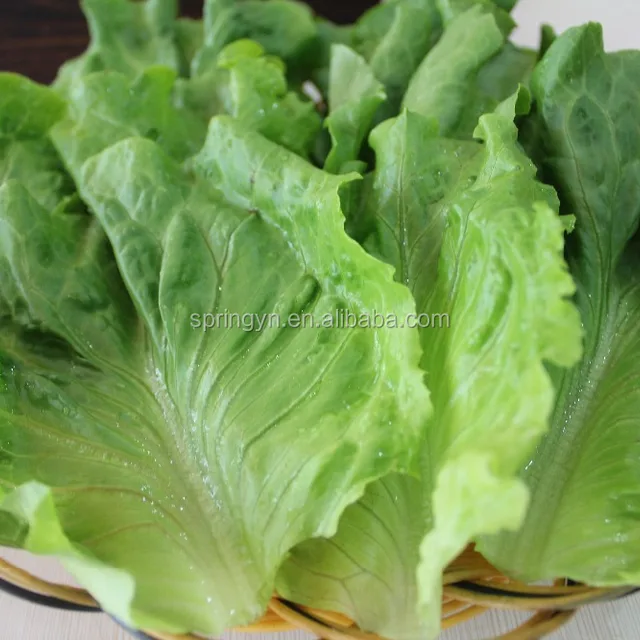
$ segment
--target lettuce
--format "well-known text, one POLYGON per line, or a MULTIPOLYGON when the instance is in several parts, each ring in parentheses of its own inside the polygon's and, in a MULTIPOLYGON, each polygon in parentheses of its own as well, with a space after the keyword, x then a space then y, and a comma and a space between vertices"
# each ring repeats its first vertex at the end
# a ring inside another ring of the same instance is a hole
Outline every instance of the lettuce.
MULTIPOLYGON (((346 309, 359 314, 414 309, 409 292, 392 282, 390 270, 366 255, 342 230, 337 189, 346 178, 331 177, 230 119, 213 119, 206 142, 187 170, 170 157, 156 141, 141 137, 149 123, 123 110, 120 133, 115 125, 89 142, 93 113, 72 125, 61 121, 53 138, 91 214, 73 209, 63 197, 52 211, 31 196, 27 183, 10 176, 0 186, 0 319, 0 419, 2 509, 28 530, 19 544, 34 552, 58 555, 110 613, 133 626, 215 633, 259 617, 271 595, 276 572, 289 548, 307 537, 333 534, 342 509, 360 496, 366 483, 392 469, 405 469, 429 404, 417 365, 419 342, 411 330, 272 327, 250 332, 234 327, 209 333, 193 330, 189 315, 225 309, 240 314, 334 313, 346 309)), ((11 100, 3 111, 6 132, 17 146, 37 130, 22 123, 31 96, 25 90, 20 111, 11 100)), ((150 123, 163 122, 157 139, 168 144, 174 126, 170 117, 157 120, 149 107, 150 123)))
POLYGON ((329 113, 325 123, 331 134, 333 146, 325 162, 324 169, 332 173, 339 173, 359 158, 362 145, 369 131, 379 107, 386 99, 383 85, 376 78, 372 70, 363 58, 344 45, 334 45, 332 52, 329 89, 328 93, 329 113))
POLYGON ((446 0, 439 2, 445 26, 441 39, 420 65, 411 79, 402 104, 407 109, 439 120, 442 135, 470 139, 480 117, 494 110, 499 104, 517 91, 519 85, 528 82, 537 58, 536 52, 515 47, 507 38, 514 25, 511 16, 488 0, 482 2, 446 0))
POLYGON ((205 73, 207 69, 215 60, 220 51, 227 45, 237 40, 246 38, 254 40, 263 46, 270 54, 278 56, 287 63, 295 63, 314 42, 317 36, 317 28, 309 8, 304 4, 290 0, 245 0, 241 2, 234 0, 204 0, 204 44, 193 59, 193 71, 195 75, 205 73))
POLYGON ((51 88, 10 73, 0 73, 0 545, 58 557, 107 612, 132 628, 212 634, 259 619, 274 592, 299 604, 345 612, 363 628, 393 640, 427 640, 439 632, 442 571, 470 542, 510 577, 532 581, 563 577, 608 587, 640 583, 640 451, 638 226, 640 217, 640 52, 604 53, 601 28, 592 24, 557 35, 545 27, 539 53, 511 43, 513 0, 389 0, 368 11, 354 25, 335 26, 295 0, 207 0, 202 21, 179 19, 176 0, 83 0, 92 40, 85 54, 65 65, 51 88))
POLYGON ((441 29, 441 20, 435 0, 392 0, 380 4, 364 14, 354 27, 352 38, 353 47, 368 61, 375 75, 383 84, 389 99, 389 115, 395 115, 411 78, 426 55, 438 39, 441 29))
POLYGON ((61 198, 74 192, 74 188, 66 173, 60 160, 47 136, 47 132, 55 122, 61 118, 66 108, 65 102, 47 89, 19 76, 11 74, 0 74, 0 102, 2 110, 0 121, 0 174, 3 180, 28 180, 30 194, 42 206, 53 209, 61 198))
POLYGON ((480 549, 499 566, 519 577, 535 580, 561 575, 596 585, 638 584, 640 580, 640 389, 638 385, 640 337, 640 267, 636 234, 640 217, 640 97, 636 91, 640 75, 640 52, 604 53, 601 28, 596 24, 570 30, 555 41, 534 74, 533 85, 536 108, 526 128, 536 130, 534 155, 541 158, 542 174, 558 189, 566 209, 576 215, 576 230, 568 247, 568 258, 577 286, 577 300, 585 335, 585 353, 580 363, 569 371, 553 372, 557 397, 548 432, 520 474, 532 497, 526 520, 518 532, 482 539, 480 549))
POLYGON ((91 43, 88 49, 82 56, 63 65, 56 80, 57 86, 62 90, 77 77, 101 70, 115 70, 133 77, 150 66, 159 65, 178 71, 181 65, 181 56, 177 44, 178 39, 176 25, 178 6, 177 0, 148 0, 144 2, 132 2, 128 0, 81 0, 81 5, 87 19, 91 37, 91 43))
POLYGON ((411 639, 435 636, 440 614, 440 582, 442 570, 476 535, 517 528, 524 520, 528 492, 516 475, 546 428, 555 393, 543 363, 564 367, 574 364, 581 351, 579 315, 567 299, 575 290, 562 256, 564 228, 554 190, 535 182, 535 168, 516 144, 517 131, 512 121, 521 96, 516 96, 497 111, 482 118, 475 134, 484 144, 441 138, 437 122, 409 112, 376 128, 370 140, 377 153, 377 167, 368 203, 375 228, 364 246, 396 267, 396 278, 408 286, 429 323, 421 331, 422 363, 435 408, 425 431, 415 476, 393 475, 373 484, 359 503, 347 509, 334 539, 309 541, 299 546, 280 574, 278 590, 294 601, 348 613, 362 626, 386 637, 411 639), (451 328, 442 327, 451 318, 451 328))

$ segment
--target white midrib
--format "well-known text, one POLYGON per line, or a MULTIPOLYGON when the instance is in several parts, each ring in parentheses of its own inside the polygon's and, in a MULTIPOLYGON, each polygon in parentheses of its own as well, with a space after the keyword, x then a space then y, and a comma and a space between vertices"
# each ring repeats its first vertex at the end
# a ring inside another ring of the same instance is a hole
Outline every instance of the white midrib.
MULTIPOLYGON (((228 494, 215 499, 210 493, 204 480, 211 472, 208 460, 199 459, 194 453, 197 448, 196 443, 190 440, 187 427, 188 419, 183 416, 165 385, 163 380, 159 380, 149 371, 146 376, 148 383, 147 389, 150 399, 157 408, 156 416, 167 425, 163 432, 162 446, 165 454, 164 470, 167 475, 164 486, 171 489, 167 494, 183 492, 187 498, 184 513, 179 513, 172 509, 173 514, 191 540, 196 542, 194 553, 189 554, 197 571, 211 580, 211 591, 221 596, 219 579, 221 571, 225 577, 226 598, 218 598, 218 604, 224 607, 225 601, 243 602, 243 595, 256 592, 237 568, 237 551, 239 540, 222 540, 219 533, 210 524, 225 519, 230 520, 230 514, 224 514, 217 504, 221 502, 225 507, 231 504, 228 494), (214 570, 216 562, 219 569, 214 570)), ((224 482, 218 481, 217 486, 224 495, 226 488, 224 482)), ((239 528, 237 537, 242 538, 244 534, 239 528)), ((242 611, 238 609, 237 613, 241 615, 242 611)))

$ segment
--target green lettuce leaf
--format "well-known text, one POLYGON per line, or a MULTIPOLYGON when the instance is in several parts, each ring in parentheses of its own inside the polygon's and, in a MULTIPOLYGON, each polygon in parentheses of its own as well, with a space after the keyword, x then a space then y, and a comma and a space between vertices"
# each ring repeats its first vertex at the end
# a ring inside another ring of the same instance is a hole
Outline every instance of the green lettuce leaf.
POLYGON ((498 26, 506 38, 515 28, 516 24, 509 12, 511 8, 509 5, 511 0, 506 0, 506 2, 499 2, 492 0, 436 0, 444 22, 446 26, 453 21, 457 17, 472 9, 479 9, 493 16, 498 26))
MULTIPOLYGON (((67 567, 83 584, 96 583, 96 575, 100 576, 100 585, 94 592, 106 610, 111 611, 119 619, 126 619, 127 610, 133 600, 135 586, 130 576, 125 572, 113 568, 88 555, 70 542, 62 529, 60 521, 56 512, 57 508, 52 490, 37 482, 28 482, 5 496, 0 490, 0 526, 9 521, 19 522, 23 532, 23 540, 21 546, 34 553, 45 555, 53 554, 62 559, 67 567)), ((154 621, 148 617, 149 622, 154 621)))
POLYGON ((344 45, 334 45, 332 54, 329 87, 329 113, 326 123, 331 135, 333 146, 325 163, 325 170, 331 173, 342 173, 345 165, 359 158, 362 145, 370 131, 376 112, 385 99, 384 87, 374 76, 372 71, 363 58, 344 45))
POLYGON ((284 64, 279 58, 266 55, 263 46, 245 39, 228 46, 219 55, 217 65, 225 73, 220 73, 216 91, 223 111, 233 116, 248 129, 257 131, 269 139, 305 157, 309 156, 322 125, 314 104, 309 100, 303 100, 295 93, 288 90, 284 64))
POLYGON ((100 72, 77 78, 69 87, 67 113, 64 121, 57 124, 53 131, 56 142, 66 163, 71 166, 80 166, 85 159, 101 151, 117 141, 133 136, 144 137, 157 142, 170 155, 179 161, 186 160, 200 150, 206 136, 207 125, 204 119, 188 109, 179 107, 174 98, 176 75, 174 71, 161 67, 151 67, 134 80, 119 72, 100 72))
POLYGON ((65 115, 66 106, 63 100, 49 89, 20 76, 9 73, 0 73, 0 166, 0 180, 12 179, 28 181, 30 194, 43 206, 53 209, 63 196, 72 195, 75 190, 64 170, 61 162, 47 137, 48 129, 65 115))
POLYGON ((299 57, 303 57, 307 48, 313 46, 317 36, 317 29, 311 10, 307 5, 291 0, 204 0, 204 44, 195 57, 192 70, 194 75, 203 75, 215 67, 218 55, 228 44, 241 39, 252 39, 262 45, 268 54, 281 58, 289 65, 294 65, 299 57))
POLYGON ((417 364, 420 352, 417 334, 411 330, 358 328, 350 331, 327 325, 299 329, 285 322, 291 311, 322 317, 342 311, 411 313, 414 307, 408 291, 393 282, 390 268, 372 259, 343 233, 338 191, 345 178, 331 177, 229 118, 214 118, 205 147, 186 169, 162 149, 164 130, 158 129, 158 142, 137 135, 136 127, 147 127, 132 102, 125 112, 133 117, 90 143, 80 138, 96 131, 88 112, 74 112, 54 130, 55 142, 93 216, 63 199, 52 212, 31 196, 28 183, 9 178, 0 184, 0 526, 0 539, 36 553, 57 555, 110 613, 133 627, 212 633, 258 618, 271 595, 277 569, 290 548, 308 537, 333 535, 341 511, 361 495, 367 483, 391 470, 408 468, 419 430, 431 406, 417 364), (240 314, 274 314, 285 321, 260 327, 234 324, 204 332, 204 313, 226 312, 240 314))
POLYGON ((515 46, 511 42, 507 42, 501 51, 479 70, 477 81, 479 91, 493 101, 492 107, 484 112, 487 113, 494 110, 498 104, 502 102, 515 93, 519 84, 528 85, 535 66, 538 60, 538 52, 528 49, 515 46))
POLYGON ((640 395, 640 268, 637 231, 640 214, 640 97, 637 89, 640 78, 640 52, 604 53, 601 27, 593 24, 571 30, 556 39, 534 74, 533 87, 537 110, 527 123, 539 132, 535 139, 544 177, 557 187, 565 210, 576 214, 576 229, 568 248, 569 263, 578 288, 577 298, 585 333, 585 352, 581 363, 570 371, 554 371, 557 399, 549 432, 520 474, 533 496, 526 520, 519 532, 481 539, 480 548, 490 559, 516 576, 531 579, 565 576, 594 585, 638 584, 640 580, 640 395))
POLYGON ((492 14, 479 5, 453 17, 447 26, 442 37, 433 49, 426 57, 412 78, 403 101, 404 108, 427 117, 438 119, 442 136, 452 136, 457 131, 479 71, 483 65, 502 49, 505 39, 492 14))
POLYGON ((507 41, 501 51, 491 59, 479 70, 475 85, 470 86, 460 118, 452 135, 461 138, 466 138, 470 137, 480 117, 485 113, 491 112, 503 101, 516 92, 521 85, 528 86, 532 74, 538 59, 538 53, 532 50, 518 47, 507 41))
POLYGON ((440 15, 437 9, 435 0, 393 0, 379 5, 366 12, 360 20, 354 25, 351 46, 368 61, 375 76, 384 86, 389 101, 384 115, 396 115, 410 80, 428 52, 434 45, 441 33, 440 15))
POLYGON ((150 67, 134 80, 118 72, 98 72, 76 78, 67 91, 68 107, 65 158, 72 158, 77 154, 85 158, 115 141, 134 135, 157 141, 164 150, 177 160, 184 160, 196 153, 204 142, 208 122, 213 115, 224 113, 231 115, 249 129, 258 131, 270 139, 304 156, 308 156, 321 127, 321 121, 311 101, 303 101, 294 93, 288 92, 282 62, 276 58, 267 57, 259 44, 249 41, 238 41, 224 50, 219 56, 217 73, 192 80, 178 79, 174 71, 163 67, 150 67))
POLYGON ((135 77, 148 68, 156 65, 165 66, 178 72, 181 68, 181 54, 176 44, 176 21, 178 9, 177 0, 81 0, 81 5, 89 26, 91 41, 89 48, 82 56, 63 65, 56 80, 56 87, 63 92, 79 77, 101 70, 113 70, 135 77))
POLYGON ((470 139, 479 119, 483 114, 492 112, 502 102, 515 93, 520 85, 527 85, 538 58, 537 52, 515 46, 505 39, 515 25, 510 15, 489 0, 440 0, 439 5, 445 26, 443 37, 428 55, 412 79, 404 101, 404 107, 440 121, 443 135, 463 139, 470 139))
POLYGON ((353 617, 361 627, 398 640, 414 640, 437 636, 440 617, 442 571, 475 535, 519 527, 527 507, 527 489, 516 475, 546 428, 555 393, 544 363, 571 366, 580 355, 580 326, 577 312, 567 299, 575 290, 562 256, 565 224, 557 214, 556 193, 535 181, 535 168, 519 148, 513 117, 523 106, 522 96, 515 96, 494 113, 483 117, 475 134, 485 143, 452 141, 438 136, 438 123, 409 112, 376 128, 370 139, 378 158, 370 200, 377 227, 365 245, 396 267, 396 277, 412 290, 425 327, 420 331, 424 353, 422 363, 435 411, 426 425, 417 477, 391 475, 370 486, 362 500, 347 509, 334 539, 308 541, 297 547, 279 575, 278 591, 303 604, 342 611, 353 617))

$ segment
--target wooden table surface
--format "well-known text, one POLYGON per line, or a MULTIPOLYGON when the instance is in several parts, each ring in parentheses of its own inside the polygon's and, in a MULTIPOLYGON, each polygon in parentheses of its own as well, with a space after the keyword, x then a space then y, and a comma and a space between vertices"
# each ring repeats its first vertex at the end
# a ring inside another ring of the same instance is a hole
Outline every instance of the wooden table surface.
MULTIPOLYGON (((82 52, 87 42, 86 27, 76 0, 0 0, 0 69, 23 73, 41 82, 50 82, 63 61, 82 52)), ((609 49, 640 48, 640 0, 521 0, 515 14, 522 27, 516 35, 516 41, 533 46, 537 43, 538 25, 544 21, 560 29, 589 20, 604 22, 606 43, 609 49)), ((0 592, 0 640, 131 640, 129 636, 104 615, 63 613, 26 604, 0 592)), ((567 627, 552 636, 553 640, 640 640, 640 595, 611 604, 591 607, 577 615, 567 627)), ((491 613, 444 634, 442 640, 466 640, 493 637, 515 626, 520 618, 510 613, 495 614, 491 613)), ((352 20, 371 0, 311 0, 310 4, 321 14, 338 21, 352 20)), ((33 572, 55 580, 65 579, 65 574, 56 563, 13 552, 2 552, 3 556, 15 560, 33 572)), ((224 640, 306 640, 311 637, 302 633, 253 635, 246 637, 242 634, 228 633, 224 640)), ((184 15, 199 16, 202 0, 181 0, 184 15)))

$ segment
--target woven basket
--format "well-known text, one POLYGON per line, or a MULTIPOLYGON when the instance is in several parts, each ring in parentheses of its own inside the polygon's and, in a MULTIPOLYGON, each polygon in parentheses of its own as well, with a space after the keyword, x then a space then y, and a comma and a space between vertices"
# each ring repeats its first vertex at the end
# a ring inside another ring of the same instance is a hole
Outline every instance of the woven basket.
MULTIPOLYGON (((532 586, 506 578, 470 547, 446 569, 443 579, 442 629, 446 629, 471 619, 490 609, 505 609, 532 612, 530 619, 509 633, 500 636, 500 640, 535 640, 553 632, 567 622, 581 606, 618 599, 636 590, 628 587, 609 589, 591 587, 560 579, 550 586, 532 586)), ((268 610, 260 620, 249 626, 236 629, 245 632, 269 632, 305 630, 327 640, 383 640, 379 636, 361 631, 350 619, 340 614, 316 610, 294 604, 275 596, 269 604, 268 610)), ((30 602, 64 610, 100 613, 100 607, 87 591, 42 580, 0 559, 0 589, 30 602)), ((199 636, 166 634, 148 631, 132 633, 143 640, 202 640, 199 636)))

